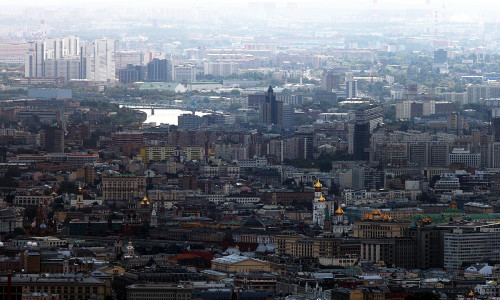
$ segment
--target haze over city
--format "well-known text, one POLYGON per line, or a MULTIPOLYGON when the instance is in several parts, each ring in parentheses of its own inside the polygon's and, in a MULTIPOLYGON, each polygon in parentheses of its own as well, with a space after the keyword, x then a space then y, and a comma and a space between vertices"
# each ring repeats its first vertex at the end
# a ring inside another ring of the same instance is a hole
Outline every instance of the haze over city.
POLYGON ((435 0, 229 1, 121 1, 3 0, 0 12, 0 300, 138 300, 149 299, 194 300, 333 300, 500 299, 500 3, 496 1, 435 0))

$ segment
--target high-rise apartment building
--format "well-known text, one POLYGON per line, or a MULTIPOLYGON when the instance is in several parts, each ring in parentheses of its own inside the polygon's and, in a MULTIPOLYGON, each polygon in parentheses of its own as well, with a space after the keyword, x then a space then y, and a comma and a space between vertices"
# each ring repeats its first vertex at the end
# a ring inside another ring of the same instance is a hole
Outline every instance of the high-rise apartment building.
POLYGON ((447 63, 447 51, 442 49, 440 49, 435 51, 434 52, 434 64, 443 64, 447 63))
POLYGON ((78 37, 70 36, 71 37, 56 38, 31 42, 25 60, 25 77, 33 78, 48 77, 63 77, 67 81, 74 79, 88 79, 98 82, 114 82, 115 78, 114 39, 102 39, 93 41, 80 45, 80 41, 78 37))
POLYGON ((125 84, 142 81, 146 80, 145 79, 145 67, 143 66, 137 65, 133 65, 129 64, 126 68, 122 69, 119 69, 118 72, 119 82, 125 84))
POLYGON ((202 124, 202 117, 194 115, 195 114, 183 114, 179 116, 178 117, 178 128, 181 130, 188 130, 199 129, 201 124, 202 124))
POLYGON ((45 151, 48 153, 63 153, 64 151, 64 129, 54 126, 50 127, 48 127, 44 132, 44 139, 45 151))
POLYGON ((222 61, 220 62, 206 62, 204 65, 204 74, 207 75, 211 75, 219 77, 224 77, 229 76, 233 74, 237 74, 239 69, 239 66, 237 62, 232 62, 222 61))
POLYGON ((147 80, 155 82, 172 82, 172 69, 171 62, 166 59, 158 59, 156 58, 147 64, 147 80))
POLYGON ((341 77, 340 74, 334 74, 332 70, 324 70, 321 82, 322 89, 328 92, 332 92, 332 90, 335 90, 339 89, 341 77))
MULTIPOLYGON (((56 77, 57 73, 61 72, 54 61, 63 60, 71 61, 76 59, 78 61, 80 54, 80 42, 78 37, 71 36, 69 37, 47 39, 43 41, 35 41, 30 43, 28 51, 25 57, 25 77, 56 77), (46 68, 50 69, 49 74, 46 74, 46 68), (51 61, 48 66, 47 65, 47 61, 51 61)), ((72 64, 69 67, 77 68, 77 65, 72 64)), ((79 72, 73 71, 64 71, 66 73, 79 72)), ((61 78, 66 76, 57 76, 61 78)), ((68 66, 66 62, 66 68, 68 66)))
POLYGON ((348 80, 350 81, 346 81, 346 98, 348 99, 353 98, 357 98, 357 88, 358 90, 357 84, 357 80, 348 80))
POLYGON ((95 40, 86 44, 82 48, 82 78, 89 79, 96 82, 113 82, 116 80, 115 71, 115 62, 114 51, 115 41, 112 39, 102 39, 98 40, 95 40))
POLYGON ((183 83, 188 83, 195 82, 196 80, 196 70, 194 66, 190 65, 178 65, 174 67, 174 82, 183 83))

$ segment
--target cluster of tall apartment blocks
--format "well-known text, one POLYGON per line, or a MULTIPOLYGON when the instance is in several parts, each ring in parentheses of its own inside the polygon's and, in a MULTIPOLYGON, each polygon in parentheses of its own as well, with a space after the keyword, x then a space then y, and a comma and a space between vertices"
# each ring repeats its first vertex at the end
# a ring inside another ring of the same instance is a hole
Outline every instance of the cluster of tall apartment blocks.
POLYGON ((60 38, 52 38, 41 41, 37 41, 31 42, 25 59, 25 77, 30 78, 63 78, 67 81, 78 79, 85 79, 100 82, 115 82, 115 61, 114 57, 115 43, 114 39, 101 39, 92 41, 85 43, 80 43, 80 38, 73 36, 60 38))

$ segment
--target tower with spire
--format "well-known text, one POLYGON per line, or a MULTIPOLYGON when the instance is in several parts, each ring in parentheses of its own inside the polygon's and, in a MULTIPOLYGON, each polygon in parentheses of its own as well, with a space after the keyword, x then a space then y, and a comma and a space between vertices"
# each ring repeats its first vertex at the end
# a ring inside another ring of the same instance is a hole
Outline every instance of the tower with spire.
POLYGON ((273 90, 272 86, 269 87, 265 95, 265 102, 261 103, 260 110, 260 122, 266 125, 274 125, 281 126, 283 122, 283 101, 277 100, 276 95, 273 90))
POLYGON ((322 229, 324 226, 325 218, 325 214, 326 204, 325 199, 322 194, 322 185, 318 179, 316 183, 314 185, 315 193, 314 191, 313 210, 313 225, 317 225, 321 227, 322 229))

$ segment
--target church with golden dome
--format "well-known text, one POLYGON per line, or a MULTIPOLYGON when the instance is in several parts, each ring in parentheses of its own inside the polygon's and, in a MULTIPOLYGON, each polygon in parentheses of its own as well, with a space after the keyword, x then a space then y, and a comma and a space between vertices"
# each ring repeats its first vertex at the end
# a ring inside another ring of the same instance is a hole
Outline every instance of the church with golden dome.
POLYGON ((339 237, 348 235, 349 232, 353 230, 353 224, 349 224, 348 218, 345 214, 343 210, 341 205, 338 205, 337 209, 335 211, 331 221, 332 222, 331 226, 331 230, 333 234, 335 237, 339 237))
POLYGON ((379 220, 390 221, 393 219, 389 215, 382 213, 377 209, 375 208, 371 213, 369 212, 363 214, 363 219, 368 220, 379 220))
POLYGON ((325 211, 327 207, 327 205, 325 201, 325 199, 322 194, 322 185, 318 178, 318 180, 314 185, 315 193, 314 191, 313 210, 313 226, 318 226, 322 228, 324 228, 325 218, 325 211))

